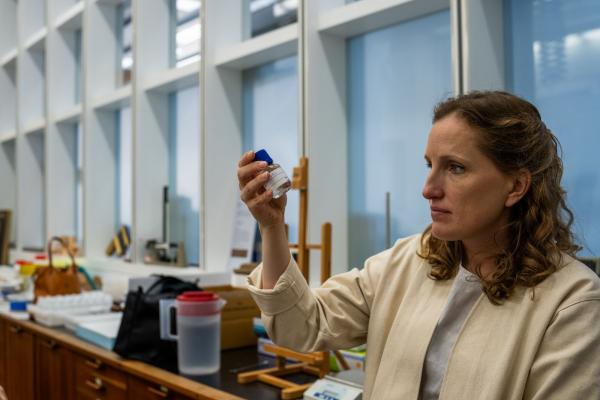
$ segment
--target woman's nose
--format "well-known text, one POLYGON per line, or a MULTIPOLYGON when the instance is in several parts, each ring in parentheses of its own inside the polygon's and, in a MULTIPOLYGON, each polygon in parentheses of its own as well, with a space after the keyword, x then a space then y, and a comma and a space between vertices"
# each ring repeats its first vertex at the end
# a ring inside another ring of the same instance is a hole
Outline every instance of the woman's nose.
POLYGON ((425 199, 434 199, 442 197, 443 193, 441 186, 437 181, 436 176, 432 173, 430 173, 427 178, 423 187, 422 194, 425 199))

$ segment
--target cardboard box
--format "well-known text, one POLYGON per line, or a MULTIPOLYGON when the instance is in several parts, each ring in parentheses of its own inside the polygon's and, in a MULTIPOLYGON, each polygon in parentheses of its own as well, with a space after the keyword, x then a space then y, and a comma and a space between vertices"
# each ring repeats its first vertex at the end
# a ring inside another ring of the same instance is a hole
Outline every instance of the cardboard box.
POLYGON ((221 350, 233 349, 250 346, 256 346, 257 338, 253 331, 253 317, 260 317, 260 310, 252 298, 248 290, 227 285, 227 286, 204 287, 203 290, 212 291, 227 302, 222 311, 221 320, 221 350))

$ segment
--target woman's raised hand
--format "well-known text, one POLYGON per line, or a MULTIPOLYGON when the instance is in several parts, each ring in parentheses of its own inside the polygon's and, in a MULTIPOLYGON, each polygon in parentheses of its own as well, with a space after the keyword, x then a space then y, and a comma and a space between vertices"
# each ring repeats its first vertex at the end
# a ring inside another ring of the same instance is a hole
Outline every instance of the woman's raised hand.
POLYGON ((271 190, 265 190, 264 186, 269 178, 268 166, 266 162, 262 161, 254 161, 255 155, 253 151, 249 151, 243 155, 239 161, 237 173, 240 191, 240 198, 247 206, 261 228, 268 228, 275 225, 284 224, 284 214, 287 196, 285 194, 277 199, 273 199, 271 190))

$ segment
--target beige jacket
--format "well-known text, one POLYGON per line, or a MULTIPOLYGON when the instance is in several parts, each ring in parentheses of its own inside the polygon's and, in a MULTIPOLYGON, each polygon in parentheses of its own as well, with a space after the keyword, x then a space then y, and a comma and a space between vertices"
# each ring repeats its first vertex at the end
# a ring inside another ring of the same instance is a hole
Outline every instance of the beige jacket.
MULTIPOLYGON (((272 290, 261 290, 261 266, 248 277, 249 289, 262 311, 265 324, 270 337, 278 344, 302 351, 348 348, 367 342, 365 399, 418 399, 423 363, 430 339, 447 299, 453 281, 435 281, 426 277, 430 266, 416 255, 420 242, 420 234, 399 241, 391 248, 367 260, 362 270, 355 269, 332 277, 321 288, 310 290, 293 260, 272 290)), ((564 266, 535 288, 535 296, 532 301, 532 289, 520 288, 502 306, 495 306, 482 294, 469 314, 452 351, 440 393, 440 400, 475 399, 497 400, 522 399, 600 399, 600 279, 582 264, 565 255, 564 266)))

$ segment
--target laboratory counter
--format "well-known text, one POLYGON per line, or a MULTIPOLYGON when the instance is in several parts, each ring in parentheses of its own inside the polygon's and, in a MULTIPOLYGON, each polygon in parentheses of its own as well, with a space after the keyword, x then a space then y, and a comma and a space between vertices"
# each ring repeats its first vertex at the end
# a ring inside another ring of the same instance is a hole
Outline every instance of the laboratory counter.
MULTIPOLYGON (((279 389, 260 383, 238 384, 236 373, 261 363, 261 369, 275 364, 272 358, 258 355, 255 347, 221 351, 221 368, 218 373, 201 377, 186 377, 141 362, 123 359, 115 353, 101 348, 76 337, 69 330, 49 328, 32 321, 19 319, 7 313, 0 313, 0 385, 5 388, 9 399, 30 400, 111 399, 175 399, 179 400, 204 399, 226 400, 243 399, 280 399, 279 389)), ((311 378, 300 375, 292 379, 300 383, 309 382, 311 378)))

